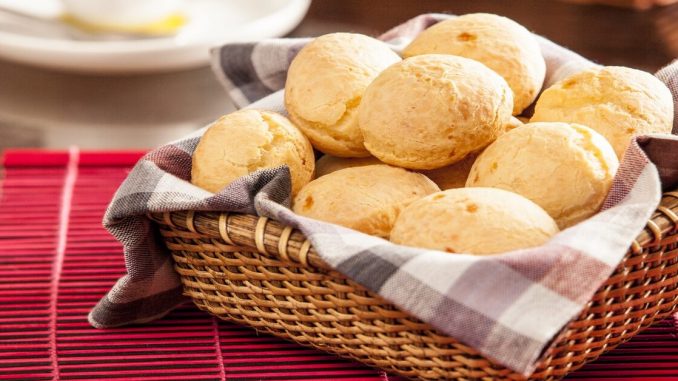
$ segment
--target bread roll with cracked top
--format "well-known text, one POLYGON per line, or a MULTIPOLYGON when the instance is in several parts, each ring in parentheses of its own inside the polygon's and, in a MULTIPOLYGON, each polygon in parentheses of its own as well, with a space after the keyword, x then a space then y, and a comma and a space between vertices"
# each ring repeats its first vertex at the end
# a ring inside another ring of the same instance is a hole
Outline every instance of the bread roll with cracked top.
POLYGON ((459 253, 485 255, 538 246, 549 240, 558 230, 556 223, 544 210, 530 200, 511 192, 493 188, 459 188, 432 194, 410 204, 398 217, 391 233, 391 241, 397 244, 433 249, 453 253, 459 253))
POLYGON ((301 190, 294 200, 293 209, 295 213, 312 218, 340 225, 360 231, 364 233, 381 237, 388 237, 394 222, 401 210, 412 202, 429 194, 439 191, 438 187, 424 175, 383 164, 347 168, 339 170, 313 180, 301 190))
POLYGON ((543 85, 546 69, 545 62, 536 38, 524 27, 508 18, 492 14, 476 13, 464 15, 440 22, 425 30, 405 48, 403 56, 408 57, 424 54, 451 54, 477 60, 496 72, 505 79, 513 92, 514 99, 513 114, 518 115, 534 101, 543 85))
POLYGON ((314 168, 314 154, 310 142, 291 122, 281 115, 271 112, 247 109, 235 112, 222 117, 210 125, 200 140, 192 156, 192 173, 191 182, 195 185, 214 193, 218 192, 238 178, 260 169, 270 168, 287 165, 291 173, 292 193, 295 194, 312 179, 314 168))
POLYGON ((504 134, 486 149, 476 160, 471 170, 467 183, 467 187, 494 187, 514 192, 526 197, 542 207, 555 219, 561 229, 571 226, 597 213, 604 201, 610 188, 619 163, 612 147, 605 138, 590 128, 575 124, 542 122, 526 124, 504 134))
POLYGON ((618 157, 621 159, 633 136, 651 133, 671 133, 673 125, 674 111, 674 103, 669 89, 656 77, 644 71, 623 67, 609 66, 592 68, 572 75, 558 82, 543 92, 536 104, 531 122, 563 122, 583 124, 603 135, 613 146, 618 157))
POLYGON ((315 148, 327 154, 342 157, 365 157, 370 155, 363 145, 363 139, 357 125, 356 112, 366 88, 379 73, 389 66, 402 59, 384 43, 365 35, 346 33, 333 33, 316 38, 302 49, 293 60, 289 68, 285 89, 285 105, 291 119, 307 136, 315 148))
POLYGON ((365 147, 377 158, 385 163, 411 169, 435 169, 459 162, 472 153, 480 150, 496 139, 503 131, 511 118, 512 100, 511 91, 503 78, 479 62, 461 57, 434 54, 414 56, 393 65, 381 73, 366 90, 358 111, 359 126, 364 138, 365 147))

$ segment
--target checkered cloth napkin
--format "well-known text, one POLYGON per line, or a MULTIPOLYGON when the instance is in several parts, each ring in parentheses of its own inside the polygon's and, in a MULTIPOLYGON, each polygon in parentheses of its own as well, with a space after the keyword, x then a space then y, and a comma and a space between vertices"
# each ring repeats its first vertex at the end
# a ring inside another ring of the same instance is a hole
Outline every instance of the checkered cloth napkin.
MULTIPOLYGON (((415 316, 473 348, 500 364, 526 375, 533 371, 540 354, 569 321, 575 317, 620 261, 636 235, 641 231, 660 200, 662 188, 673 189, 678 185, 678 138, 671 136, 647 136, 638 138, 628 150, 602 211, 594 217, 560 233, 543 246, 489 257, 444 253, 400 246, 348 229, 298 216, 290 211, 290 175, 286 167, 262 170, 239 179, 215 195, 190 184, 191 155, 205 129, 156 149, 140 160, 117 192, 105 215, 104 223, 108 230, 123 243, 128 271, 89 314, 91 325, 102 328, 149 321, 164 314, 183 301, 180 283, 167 251, 145 213, 186 210, 225 211, 267 216, 300 229, 309 238, 319 254, 331 266, 415 316)), ((252 43, 229 44, 213 50, 214 68, 237 106, 283 111, 282 91, 289 62, 309 39, 276 39, 252 43)), ((595 64, 541 37, 540 42, 548 67, 546 86, 572 73, 595 64)), ((417 17, 380 36, 397 50, 422 30, 448 16, 432 14, 417 17)), ((678 98, 678 61, 656 74, 678 98)))

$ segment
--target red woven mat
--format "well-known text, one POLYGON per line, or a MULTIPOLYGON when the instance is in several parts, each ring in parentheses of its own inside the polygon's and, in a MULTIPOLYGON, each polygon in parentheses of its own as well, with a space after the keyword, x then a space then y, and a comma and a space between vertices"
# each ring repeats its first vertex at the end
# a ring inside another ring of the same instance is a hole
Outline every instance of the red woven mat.
MULTIPOLYGON (((136 152, 80 152, 10 151, 4 155, 4 175, 0 198, 0 380, 118 379, 141 380, 317 380, 337 379, 350 380, 393 380, 397 378, 367 367, 253 331, 247 328, 217 320, 187 304, 162 319, 145 325, 106 330, 92 329, 85 320, 88 311, 124 271, 124 261, 120 246, 101 226, 101 218, 112 194, 142 153, 136 152)), ((571 379, 618 379, 657 380, 678 379, 678 344, 673 326, 666 322, 649 329, 628 343, 572 375, 571 379)))

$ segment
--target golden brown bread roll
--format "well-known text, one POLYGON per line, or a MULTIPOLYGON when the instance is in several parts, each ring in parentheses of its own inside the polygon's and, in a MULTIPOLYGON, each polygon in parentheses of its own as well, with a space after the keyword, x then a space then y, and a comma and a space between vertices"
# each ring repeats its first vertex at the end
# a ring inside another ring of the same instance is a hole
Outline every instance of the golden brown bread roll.
POLYGON ((468 187, 495 187, 511 191, 526 197, 542 207, 556 220, 560 228, 565 228, 575 224, 595 214, 600 208, 610 188, 619 163, 612 147, 602 136, 590 128, 575 124, 541 122, 527 124, 504 134, 492 144, 478 157, 471 170, 467 183, 468 187))
POLYGON ((388 237, 394 222, 401 210, 415 200, 429 194, 439 191, 438 187, 424 175, 398 168, 382 164, 341 169, 321 177, 311 182, 302 189, 294 200, 293 209, 295 213, 312 218, 348 227, 374 236, 388 237))
POLYGON ((466 58, 447 55, 419 55, 393 65, 381 73, 366 90, 359 108, 359 125, 364 137, 365 147, 378 159, 389 164, 412 169, 435 169, 461 161, 469 154, 480 150, 496 139, 503 131, 511 116, 512 95, 505 80, 482 64, 466 58))
POLYGON ((424 31, 404 50, 403 56, 408 57, 424 54, 451 54, 477 60, 496 72, 506 80, 514 93, 513 115, 519 114, 535 100, 542 86, 545 76, 545 63, 536 39, 529 31, 519 24, 508 18, 492 14, 476 13, 461 16, 440 22, 424 31))
POLYGON ((311 145, 301 132, 284 117, 272 112, 247 109, 235 112, 220 118, 212 124, 201 138, 193 154, 192 161, 192 183, 211 192, 217 192, 238 178, 260 169, 277 167, 284 164, 288 166, 291 174, 293 195, 312 179, 314 168, 314 155, 311 145))
POLYGON ((492 254, 541 245, 558 232, 558 227, 552 218, 541 208, 531 201, 517 194, 499 189, 489 188, 459 188, 432 194, 412 203, 400 213, 391 233, 391 241, 398 244, 432 249, 454 253, 479 254, 492 254))
POLYGON ((356 122, 356 111, 365 90, 369 84, 381 71, 392 64, 401 60, 385 43, 364 35, 345 33, 333 33, 316 38, 302 49, 294 59, 289 68, 285 90, 285 105, 291 119, 304 133, 318 150, 335 156, 346 157, 365 157, 370 155, 363 145, 363 139, 356 122))
POLYGON ((662 133, 670 133, 673 125, 673 100, 670 91, 659 79, 646 72, 624 67, 596 67, 570 76, 558 82, 543 92, 537 102, 531 122, 561 122, 576 123, 588 126, 601 134, 612 144, 618 157, 622 157, 633 136, 655 132, 662 133))

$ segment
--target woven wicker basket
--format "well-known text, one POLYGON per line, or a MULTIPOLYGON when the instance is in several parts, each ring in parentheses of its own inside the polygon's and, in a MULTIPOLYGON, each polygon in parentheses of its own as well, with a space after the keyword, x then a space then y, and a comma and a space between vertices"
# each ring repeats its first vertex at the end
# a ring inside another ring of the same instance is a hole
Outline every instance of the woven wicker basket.
MULTIPOLYGON (((319 257, 301 233, 274 221, 249 215, 188 212, 149 215, 157 223, 167 246, 171 250, 187 296, 191 297, 198 307, 221 318, 250 326, 269 333, 411 378, 428 379, 523 379, 523 377, 489 361, 475 351, 403 312, 369 291, 329 268, 319 257)), ((614 273, 596 293, 576 320, 571 322, 544 355, 533 379, 558 379, 630 338, 647 326, 671 313, 678 302, 678 191, 665 194, 661 204, 614 273)))

